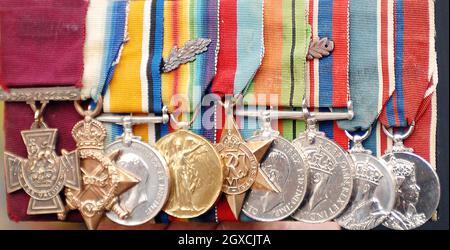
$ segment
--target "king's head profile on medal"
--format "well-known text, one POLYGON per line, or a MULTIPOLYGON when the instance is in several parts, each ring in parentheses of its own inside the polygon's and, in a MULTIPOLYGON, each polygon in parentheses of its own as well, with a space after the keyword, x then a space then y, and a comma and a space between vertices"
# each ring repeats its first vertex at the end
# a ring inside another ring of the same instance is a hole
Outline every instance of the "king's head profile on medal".
POLYGON ((130 212, 118 204, 118 196, 138 183, 139 179, 127 171, 117 166, 115 162, 120 153, 120 150, 116 150, 108 154, 104 153, 104 140, 106 136, 106 129, 102 123, 93 118, 101 112, 101 98, 100 98, 94 111, 84 111, 79 102, 75 102, 75 109, 85 118, 73 126, 72 135, 76 142, 81 164, 82 182, 82 186, 80 190, 68 188, 65 191, 67 205, 66 206, 66 212, 58 214, 60 219, 64 219, 67 211, 77 209, 79 210, 89 230, 90 229, 96 229, 106 211, 112 211, 117 214, 120 218, 126 218, 130 212))

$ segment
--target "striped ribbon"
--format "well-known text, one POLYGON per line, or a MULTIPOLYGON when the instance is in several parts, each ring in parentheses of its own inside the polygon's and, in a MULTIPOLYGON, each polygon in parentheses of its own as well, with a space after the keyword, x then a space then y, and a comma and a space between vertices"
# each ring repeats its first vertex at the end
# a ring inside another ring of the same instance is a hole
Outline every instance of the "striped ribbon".
POLYGON ((267 49, 265 52, 261 66, 250 85, 244 101, 248 105, 260 105, 290 107, 300 107, 305 93, 305 76, 306 58, 310 37, 310 31, 306 14, 307 1, 301 0, 266 0, 264 3, 264 45, 267 49))
MULTIPOLYGON (((349 0, 341 0, 337 1, 327 0, 306 0, 308 3, 307 10, 309 23, 311 27, 311 33, 312 39, 326 38, 331 39, 334 43, 334 49, 330 55, 319 59, 309 60, 307 64, 307 74, 306 95, 309 99, 309 107, 321 112, 330 112, 329 108, 342 108, 347 107, 347 103, 350 98, 349 93, 349 7, 349 0)), ((319 123, 319 130, 325 133, 327 137, 333 140, 346 150, 349 146, 349 142, 343 130, 339 128, 336 121, 325 121, 319 123)))
POLYGON ((82 99, 88 99, 92 97, 96 102, 103 89, 105 84, 108 84, 113 73, 114 69, 114 62, 117 58, 121 47, 125 38, 125 34, 127 14, 127 0, 117 0, 113 1, 107 0, 97 0, 95 1, 90 1, 87 13, 86 28, 86 38, 84 46, 84 70, 82 79, 83 85, 81 92, 82 99))
POLYGON ((218 0, 207 1, 203 0, 178 0, 176 1, 166 1, 164 13, 164 47, 163 54, 164 58, 168 57, 171 51, 175 46, 181 48, 187 41, 202 38, 206 38, 211 40, 206 52, 197 55, 195 61, 186 64, 180 65, 178 69, 162 75, 163 91, 162 95, 164 104, 172 111, 177 108, 192 110, 201 102, 201 99, 215 75, 218 50, 218 35, 219 30, 218 15, 218 0), (185 108, 183 104, 177 103, 171 103, 171 97, 176 94, 179 95, 190 103, 185 108))
POLYGON ((435 47, 434 1, 396 0, 393 3, 393 13, 394 27, 393 42, 395 53, 394 62, 395 66, 394 73, 395 90, 384 106, 380 118, 371 135, 364 143, 366 147, 379 157, 383 155, 386 150, 391 148, 393 143, 382 131, 381 126, 404 126, 410 122, 407 117, 411 117, 416 123, 414 133, 405 140, 405 145, 414 149, 416 153, 428 160, 435 166, 436 122, 436 97, 435 90, 438 79, 435 47), (405 98, 397 98, 407 95, 411 101, 411 95, 417 95, 413 103, 405 102, 405 98), (411 52, 411 48, 425 48, 423 51, 415 49, 411 52), (414 79, 407 83, 405 79, 414 79), (405 112, 411 114, 405 117, 405 112), (421 29, 419 33, 413 31, 421 29), (409 50, 405 51, 406 46, 409 50), (424 93, 420 90, 425 89, 424 93), (420 91, 422 94, 419 99, 420 91), (419 37, 415 37, 417 33, 419 37))
MULTIPOLYGON (((263 9, 265 3, 261 0, 221 0, 219 8, 220 32, 220 50, 218 56, 217 73, 213 81, 211 88, 211 92, 221 96, 229 94, 236 95, 244 93, 255 74, 261 64, 264 51, 263 9)), ((216 207, 216 215, 217 221, 233 221, 235 219, 224 196, 222 196, 216 207)), ((221 135, 225 119, 222 107, 216 105, 216 133, 215 138, 217 143, 221 135)))
POLYGON ((351 131, 359 130, 367 130, 377 119, 381 112, 382 108, 393 92, 395 87, 394 68, 394 18, 393 14, 394 0, 388 0, 373 1, 369 0, 363 0, 361 1, 350 1, 350 21, 349 36, 350 40, 349 45, 350 52, 349 59, 349 78, 350 92, 353 104, 354 116, 352 120, 338 121, 339 128, 351 131))
POLYGON ((348 87, 349 81, 348 77, 349 61, 349 0, 341 0, 337 1, 327 0, 308 0, 308 17, 313 39, 323 38, 326 37, 334 41, 334 50, 329 56, 319 59, 309 60, 307 66, 307 78, 309 83, 306 87, 307 96, 309 97, 309 107, 346 107, 349 99, 348 87))
MULTIPOLYGON (((103 108, 105 112, 118 113, 147 113, 151 115, 157 114, 161 112, 162 105, 161 96, 161 80, 160 67, 162 58, 163 40, 163 20, 164 0, 139 0, 135 1, 121 1, 121 7, 125 6, 127 14, 125 22, 125 30, 126 42, 121 46, 115 48, 111 55, 113 59, 113 68, 108 74, 101 92, 104 96, 104 103, 103 108)), ((133 126, 134 134, 140 136, 144 142, 154 143, 166 129, 164 125, 145 124, 133 126)), ((111 124, 106 124, 108 135, 106 140, 108 143, 114 141, 116 137, 122 134, 123 130, 122 126, 111 124)), ((114 23, 110 23, 110 28, 114 27, 114 23)))
POLYGON ((252 79, 261 64, 264 51, 263 14, 263 0, 221 0, 219 13, 220 27, 220 50, 218 55, 217 72, 212 84, 211 91, 219 95, 232 94, 237 95, 243 93, 252 79))
POLYGON ((127 41, 124 45, 120 55, 120 59, 110 82, 109 85, 105 85, 106 89, 103 108, 105 112, 124 113, 160 113, 162 108, 161 95, 161 80, 160 67, 162 58, 163 40, 163 20, 164 0, 149 0, 145 1, 129 1, 128 7, 127 30, 127 41))
POLYGON ((381 116, 381 122, 388 127, 403 127, 407 126, 417 119, 424 98, 430 99, 433 91, 437 82, 437 74, 436 59, 434 47, 434 4, 433 0, 397 0, 394 7, 395 23, 395 91, 392 97, 388 101, 381 116))
MULTIPOLYGON (((166 1, 164 9, 164 40, 163 57, 167 58, 174 47, 182 48, 186 42, 200 38, 209 39, 211 40, 206 52, 197 55, 194 61, 181 65, 173 71, 162 74, 162 98, 164 105, 168 107, 169 111, 180 110, 187 113, 183 115, 182 119, 190 119, 191 113, 201 102, 206 91, 209 87, 216 73, 217 58, 219 47, 219 0, 178 0, 176 1, 166 1), (178 95, 179 99, 177 101, 172 99, 174 95, 178 95), (187 101, 188 105, 182 103, 187 101)), ((202 106, 200 114, 193 124, 191 128, 193 132, 203 136, 212 142, 215 142, 215 127, 206 127, 202 123, 202 118, 207 116, 214 121, 214 113, 209 112, 214 109, 211 103, 210 106, 202 106)), ((161 212, 156 219, 162 222, 175 221, 215 221, 215 207, 204 214, 196 218, 188 219, 182 219, 171 216, 161 212)), ((174 131, 172 127, 168 127, 168 132, 174 131)))

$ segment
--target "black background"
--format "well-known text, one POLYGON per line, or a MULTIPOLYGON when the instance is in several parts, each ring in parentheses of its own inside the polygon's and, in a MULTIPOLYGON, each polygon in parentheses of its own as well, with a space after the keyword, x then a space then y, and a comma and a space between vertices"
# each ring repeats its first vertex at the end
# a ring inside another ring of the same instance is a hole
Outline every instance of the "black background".
MULTIPOLYGON (((436 44, 439 75, 439 79, 437 97, 438 106, 437 125, 437 171, 440 178, 441 188, 441 198, 438 210, 439 220, 436 222, 429 222, 418 229, 423 230, 440 229, 449 230, 449 130, 449 34, 449 0, 436 0, 435 4, 436 38, 436 44)), ((97 239, 94 237, 103 236, 110 236, 119 237, 112 242, 125 244, 129 246, 130 242, 141 243, 146 242, 150 246, 158 245, 158 242, 168 246, 173 244, 176 236, 180 235, 184 232, 171 233, 167 232, 135 232, 131 233, 119 232, 100 232, 87 234, 87 232, 61 232, 55 235, 50 235, 47 233, 36 231, 36 237, 41 240, 54 241, 60 237, 66 237, 71 238, 70 242, 74 243, 74 246, 81 242, 74 241, 73 238, 89 240, 91 244, 98 243, 106 244, 109 242, 102 239, 97 239), (124 236, 128 239, 120 239, 120 236, 124 236)), ((313 241, 315 236, 310 233, 293 231, 289 232, 266 232, 266 233, 273 236, 286 244, 295 239, 294 237, 302 236, 303 240, 302 245, 309 241, 313 241)), ((396 243, 394 239, 398 239, 398 231, 388 230, 389 231, 368 232, 367 238, 371 238, 382 235, 389 237, 389 235, 394 237, 392 243, 396 243)), ((425 238, 432 238, 434 243, 439 239, 444 239, 443 235, 434 234, 426 236, 425 238)), ((403 234, 403 238, 408 236, 409 242, 422 241, 424 237, 413 237, 403 234)), ((0 238, 12 240, 11 234, 1 233, 0 238)), ((331 241, 321 241, 321 245, 324 246, 328 244, 332 246, 336 245, 331 241)), ((359 232, 351 232, 350 237, 355 241, 355 235, 359 232)), ((221 234, 224 232, 209 232, 207 234, 221 234)), ((32 242, 37 242, 32 240, 28 231, 27 238, 32 242)), ((339 238, 346 235, 341 233, 335 235, 339 238)), ((364 236, 360 231, 358 238, 364 236)), ((190 232, 185 232, 193 235, 196 233, 190 232)), ((324 236, 325 231, 319 234, 324 236)), ((280 242, 274 241, 275 245, 280 242)), ((22 237, 17 234, 18 238, 22 237)))
MULTIPOLYGON (((54 248, 64 249, 70 244, 73 248, 82 249, 92 248, 97 245, 103 248, 111 246, 122 249, 137 249, 143 247, 152 249, 187 248, 199 248, 198 246, 184 247, 177 245, 177 238, 187 233, 194 235, 214 235, 219 236, 225 232, 213 231, 202 232, 182 231, 154 231, 150 232, 146 231, 133 232, 105 231, 89 232, 85 231, 59 232, 38 231, 18 232, 14 233, 10 232, 1 232, 0 239, 4 245, 10 242, 16 245, 23 245, 32 244, 36 248, 36 243, 48 249, 54 248)), ((295 249, 304 248, 309 245, 313 248, 330 249, 339 249, 339 246, 347 248, 358 247, 368 247, 367 243, 372 242, 382 249, 393 248, 397 243, 400 249, 408 249, 413 246, 418 247, 423 245, 425 249, 437 247, 448 237, 443 232, 409 231, 380 230, 378 231, 349 231, 331 232, 333 231, 315 233, 311 232, 287 231, 264 231, 264 233, 270 235, 272 239, 272 245, 262 248, 273 248, 283 246, 287 249, 295 249), (373 241, 375 238, 382 241, 373 241)), ((436 24, 436 44, 439 73, 438 94, 437 137, 437 171, 440 177, 441 189, 441 198, 438 210, 439 218, 438 222, 429 222, 418 229, 424 230, 449 229, 449 112, 449 0, 436 0, 435 4, 436 24)), ((261 247, 237 246, 229 246, 224 249, 256 249, 261 247)), ((235 234, 250 233, 255 234, 255 232, 240 231, 235 234)), ((215 245, 214 249, 220 248, 215 245)))
POLYGON ((449 0, 436 0, 435 4, 436 22, 436 44, 439 75, 439 79, 437 97, 438 112, 437 117, 437 143, 436 147, 437 155, 437 171, 440 178, 441 190, 441 198, 438 210, 439 220, 436 222, 429 222, 419 229, 449 229, 449 0))

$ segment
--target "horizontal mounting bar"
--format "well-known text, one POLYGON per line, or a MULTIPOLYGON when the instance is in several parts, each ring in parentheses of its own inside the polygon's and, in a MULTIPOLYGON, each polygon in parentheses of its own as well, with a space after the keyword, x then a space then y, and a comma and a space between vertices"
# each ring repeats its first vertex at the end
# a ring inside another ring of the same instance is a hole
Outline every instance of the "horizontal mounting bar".
POLYGON ((105 113, 95 118, 97 120, 103 122, 110 123, 114 123, 122 125, 126 122, 128 122, 132 124, 145 124, 154 123, 152 124, 161 123, 166 123, 169 121, 169 117, 166 113, 161 116, 155 116, 151 115, 143 116, 134 116, 130 115, 126 116, 114 115, 109 113, 105 113))
POLYGON ((239 116, 254 117, 258 117, 263 118, 268 117, 272 120, 290 119, 295 120, 304 120, 307 118, 313 118, 318 121, 337 120, 352 120, 354 115, 353 110, 350 109, 346 112, 309 112, 309 115, 305 115, 304 111, 292 111, 270 110, 253 111, 243 110, 236 110, 236 115, 239 116))
POLYGON ((19 102, 42 101, 72 101, 80 99, 80 89, 75 87, 39 87, 35 88, 10 88, 8 91, 0 90, 0 100, 10 102, 19 102))

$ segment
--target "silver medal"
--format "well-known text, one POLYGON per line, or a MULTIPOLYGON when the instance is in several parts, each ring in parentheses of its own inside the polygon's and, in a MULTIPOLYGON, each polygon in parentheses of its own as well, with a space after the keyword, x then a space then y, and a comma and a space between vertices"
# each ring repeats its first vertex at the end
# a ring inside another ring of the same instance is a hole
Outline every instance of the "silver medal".
POLYGON ((120 219, 114 212, 107 212, 107 217, 114 222, 122 225, 131 226, 139 225, 147 222, 151 220, 160 212, 168 197, 169 191, 169 171, 163 156, 155 149, 131 134, 131 125, 124 127, 124 135, 117 140, 106 147, 105 151, 108 153, 120 149, 121 153, 116 162, 120 167, 130 172, 139 178, 140 182, 136 185, 126 192, 119 196, 119 204, 129 212, 129 216, 125 219, 120 219))
POLYGON ((242 211, 252 219, 260 221, 276 221, 284 219, 298 209, 305 195, 307 186, 307 173, 308 169, 302 152, 292 145, 289 141, 278 135, 280 133, 271 129, 264 129, 247 140, 249 141, 260 141, 269 139, 273 139, 272 145, 261 163, 261 171, 264 171, 270 180, 277 188, 281 192, 270 192, 252 189, 246 197, 242 211))
POLYGON ((354 161, 356 170, 352 197, 347 208, 335 221, 341 226, 347 229, 354 230, 368 230, 376 227, 382 223, 387 217, 393 208, 395 200, 395 191, 396 183, 393 175, 388 168, 384 160, 380 160, 373 156, 370 150, 364 149, 361 142, 370 135, 370 129, 362 136, 351 136, 346 132, 347 136, 354 142, 354 147, 350 150, 350 154, 354 161))
POLYGON ((438 207, 440 196, 440 185, 438 175, 432 167, 426 160, 412 152, 414 150, 404 147, 403 140, 412 132, 413 124, 405 135, 401 135, 397 134, 393 135, 383 127, 383 129, 388 136, 393 139, 394 145, 391 151, 387 152, 382 158, 387 164, 395 176, 397 181, 397 193, 394 208, 383 224, 385 226, 392 229, 401 230, 408 230, 416 228, 424 224, 431 218, 433 213, 438 207))
POLYGON ((346 207, 350 199, 353 186, 354 168, 354 164, 349 154, 338 145, 324 135, 324 133, 317 131, 315 119, 307 119, 308 125, 307 130, 292 142, 294 146, 302 150, 305 154, 309 168, 308 182, 308 193, 300 207, 292 216, 297 220, 309 223, 322 223, 333 219, 339 215, 346 207))

